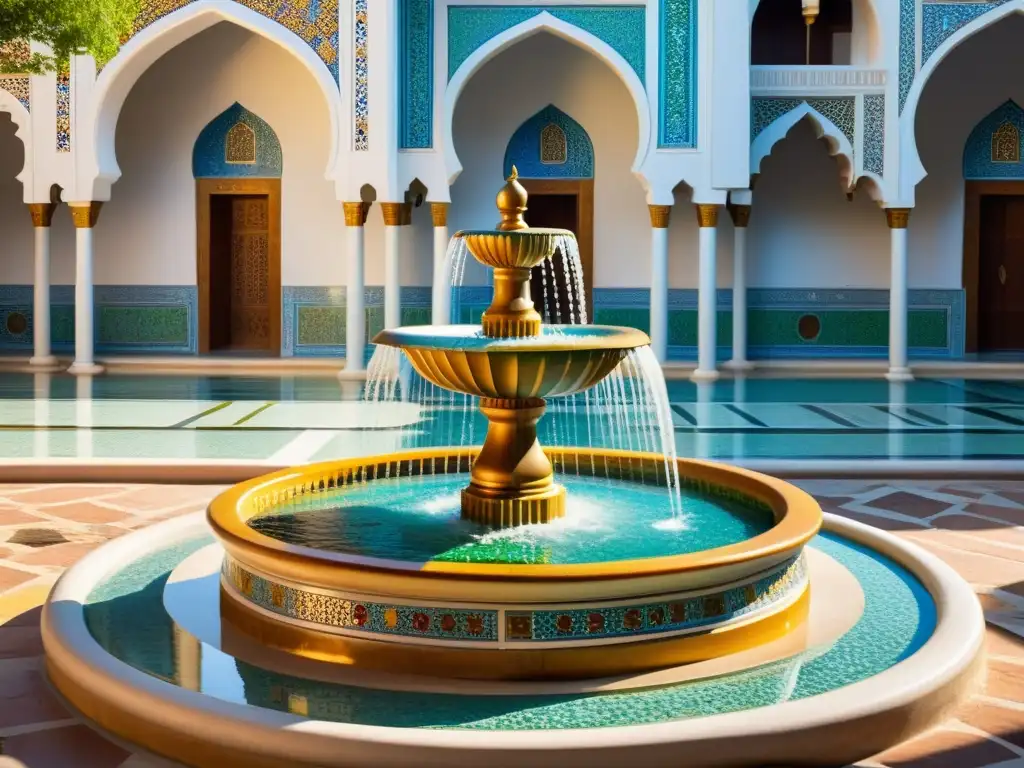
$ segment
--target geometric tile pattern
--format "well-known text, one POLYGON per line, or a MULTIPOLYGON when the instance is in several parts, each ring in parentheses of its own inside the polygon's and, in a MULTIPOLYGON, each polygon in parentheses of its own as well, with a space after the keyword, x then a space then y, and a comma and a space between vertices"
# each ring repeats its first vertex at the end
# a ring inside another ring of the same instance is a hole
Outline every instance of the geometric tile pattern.
POLYGON ((400 149, 424 149, 432 147, 434 62, 433 24, 434 10, 434 0, 407 0, 400 4, 399 41, 400 82, 399 110, 400 114, 399 145, 400 149))
MULTIPOLYGON (((339 45, 338 0, 234 0, 240 4, 282 25, 301 38, 324 63, 337 83, 339 79, 338 49, 339 45)), ((143 0, 141 11, 135 22, 133 35, 162 18, 190 4, 196 0, 143 0)))
POLYGON ((751 138, 752 142, 767 128, 778 119, 805 103, 836 126, 848 139, 851 146, 855 146, 855 135, 856 113, 854 97, 836 97, 832 98, 756 98, 752 99, 751 121, 751 138))
POLYGON ((193 147, 192 168, 194 178, 237 178, 241 177, 280 178, 283 173, 283 157, 281 145, 273 128, 265 121, 236 102, 206 125, 199 134, 193 147), (235 160, 229 153, 233 146, 230 140, 235 133, 243 132, 248 128, 248 146, 241 147, 252 154, 242 162, 235 160))
POLYGON ((1007 0, 990 0, 986 2, 958 2, 922 3, 922 42, 921 61, 923 67, 942 43, 963 27, 989 12, 1003 5, 1007 0))
POLYGON ((368 100, 368 0, 355 0, 354 35, 354 113, 355 117, 354 132, 354 150, 359 151, 369 151, 368 100))
POLYGON ((880 94, 864 95, 863 171, 882 176, 884 169, 885 129, 885 96, 880 94))
POLYGON ((594 178, 594 152, 592 143, 584 128, 572 118, 553 105, 548 105, 521 125, 513 134, 506 148, 504 159, 504 173, 508 177, 514 164, 517 169, 521 178, 594 178), (564 138, 564 157, 561 163, 544 162, 541 155, 542 133, 552 125, 560 129, 564 138))
POLYGON ((660 0, 660 76, 661 89, 660 102, 659 147, 695 147, 697 143, 697 86, 697 64, 696 60, 697 36, 697 0, 660 0))
POLYGON ((917 30, 916 25, 918 0, 899 0, 900 4, 899 51, 899 114, 902 115, 903 108, 917 72, 917 30))
POLYGON ((71 94, 70 73, 58 73, 56 88, 56 121, 57 131, 56 148, 58 152, 65 153, 71 151, 72 132, 71 125, 71 94))
POLYGON ((963 155, 963 171, 965 180, 1018 180, 1024 177, 1024 166, 1021 162, 1022 152, 1024 145, 1024 110, 1010 99, 981 120, 968 136, 963 155), (1011 146, 1007 148, 1005 160, 997 159, 993 150, 995 135, 1000 129, 1009 137, 1011 146))
MULTIPOLYGON (((1024 666, 1024 481, 908 481, 816 480, 797 483, 813 494, 827 511, 882 527, 922 546, 952 566, 975 587, 987 621, 987 687, 938 728, 857 766, 868 768, 1016 768, 1024 759, 1024 686, 1019 685, 1024 666), (938 503, 928 507, 915 499, 938 503)), ((81 755, 88 754, 90 768, 157 768, 157 763, 112 744, 73 718, 54 697, 42 673, 42 646, 39 627, 40 606, 61 571, 104 542, 154 522, 200 510, 223 488, 207 486, 51 485, 0 485, 0 691, 0 737, 6 759, 26 767, 82 765, 81 755)))
POLYGON ((27 75, 0 75, 0 90, 5 90, 17 99, 29 112, 31 108, 30 101, 30 77, 27 75))

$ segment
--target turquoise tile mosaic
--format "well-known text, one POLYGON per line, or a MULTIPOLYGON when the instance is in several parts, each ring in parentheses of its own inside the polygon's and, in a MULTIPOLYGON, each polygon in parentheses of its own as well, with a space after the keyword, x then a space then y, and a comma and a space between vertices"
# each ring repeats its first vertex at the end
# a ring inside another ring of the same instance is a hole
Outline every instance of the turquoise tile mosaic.
POLYGON ((546 5, 532 4, 497 6, 449 6, 448 11, 448 75, 449 81, 465 60, 488 41, 502 32, 545 12, 600 39, 622 56, 641 80, 645 82, 646 39, 645 6, 615 5, 546 5))
POLYGON ((921 7, 921 33, 922 37, 921 52, 922 67, 945 41, 959 30, 984 15, 1004 5, 1008 0, 991 0, 987 2, 924 2, 921 7))
POLYGON ((969 135, 965 145, 963 160, 963 171, 965 180, 1018 180, 1024 178, 1024 166, 1021 162, 1024 137, 1024 110, 1010 99, 981 120, 969 135))
POLYGON ((281 178, 283 171, 283 154, 277 135, 268 123, 236 102, 213 120, 200 132, 193 149, 193 175, 197 178, 234 178, 238 177, 281 178))
POLYGON ((406 0, 399 4, 399 122, 399 146, 403 149, 423 149, 433 147, 433 89, 434 77, 433 34, 434 0, 406 0))
POLYGON ((660 0, 659 23, 659 90, 660 94, 659 115, 659 146, 686 148, 697 147, 697 22, 698 0, 660 0))
POLYGON ((855 97, 837 97, 833 98, 753 98, 751 108, 751 141, 753 142, 763 131, 780 118, 802 105, 806 104, 821 116, 833 123, 846 137, 853 147, 856 143, 856 120, 855 97))
POLYGON ((881 94, 864 95, 863 106, 864 117, 863 156, 863 170, 882 177, 884 170, 885 136, 885 96, 881 94))
POLYGON ((508 177, 514 164, 521 178, 566 178, 573 179, 594 178, 594 151, 592 141, 583 127, 571 117, 553 105, 549 105, 526 121, 515 131, 506 148, 504 159, 504 176, 508 177), (562 155, 561 162, 545 158, 542 153, 543 135, 545 130, 553 129, 561 132, 562 155))
POLYGON ((903 108, 915 78, 917 70, 917 12, 918 0, 899 0, 900 4, 899 27, 899 112, 901 116, 903 108))

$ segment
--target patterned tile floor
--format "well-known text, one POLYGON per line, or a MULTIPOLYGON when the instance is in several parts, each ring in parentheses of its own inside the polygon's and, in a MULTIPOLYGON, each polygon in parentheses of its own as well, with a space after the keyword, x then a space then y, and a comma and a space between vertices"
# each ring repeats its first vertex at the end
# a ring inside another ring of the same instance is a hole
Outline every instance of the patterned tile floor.
MULTIPOLYGON (((988 677, 986 689, 941 727, 862 764, 858 768, 1024 768, 1024 482, 884 482, 818 480, 802 483, 828 510, 881 527, 920 544, 952 565, 975 587, 988 621, 988 677)), ((168 764, 131 753, 102 739, 63 708, 48 690, 42 671, 39 608, 58 575, 87 552, 116 536, 167 518, 201 509, 218 488, 206 486, 111 485, 0 485, 0 756, 0 768, 159 768, 168 764)))

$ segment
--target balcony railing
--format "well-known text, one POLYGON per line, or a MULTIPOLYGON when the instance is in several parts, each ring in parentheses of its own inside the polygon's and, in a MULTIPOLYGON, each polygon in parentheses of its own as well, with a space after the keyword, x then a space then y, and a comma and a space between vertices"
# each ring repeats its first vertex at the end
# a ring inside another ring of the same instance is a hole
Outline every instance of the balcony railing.
POLYGON ((887 70, 850 66, 751 66, 751 94, 757 96, 773 96, 818 94, 825 95, 848 94, 883 91, 887 80, 887 70))

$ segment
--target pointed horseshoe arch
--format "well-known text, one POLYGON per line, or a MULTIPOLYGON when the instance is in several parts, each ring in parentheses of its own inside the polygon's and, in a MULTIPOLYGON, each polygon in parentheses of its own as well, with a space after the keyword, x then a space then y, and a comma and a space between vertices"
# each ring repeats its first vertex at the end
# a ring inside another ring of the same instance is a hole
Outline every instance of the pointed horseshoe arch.
POLYGON ((9 113, 15 126, 15 136, 21 140, 24 150, 24 164, 22 170, 15 178, 22 183, 25 194, 25 200, 29 203, 29 191, 32 187, 30 175, 32 167, 32 145, 31 118, 30 114, 23 104, 12 94, 0 88, 0 113, 9 113))
POLYGON ((445 88, 440 125, 441 141, 449 184, 453 183, 463 169, 454 145, 453 134, 454 112, 462 90, 475 73, 491 59, 522 40, 542 32, 548 32, 591 53, 604 62, 616 73, 626 86, 635 104, 638 122, 638 145, 632 169, 634 173, 638 173, 647 154, 650 140, 650 115, 646 91, 642 82, 629 63, 609 45, 595 36, 546 12, 541 12, 531 18, 498 34, 482 45, 462 63, 445 88))
MULTIPOLYGON (((839 158, 840 163, 841 179, 846 188, 851 188, 854 182, 854 151, 849 139, 833 122, 812 107, 807 102, 803 102, 771 123, 756 136, 751 147, 751 174, 759 173, 762 162, 770 154, 777 143, 786 137, 792 128, 801 120, 808 118, 814 127, 817 138, 825 139, 831 156, 839 158)), ((873 174, 865 174, 875 178, 873 174)))
POLYGON ((341 106, 340 88, 327 67, 305 41, 282 25, 238 3, 215 0, 198 0, 168 15, 147 27, 125 44, 116 58, 109 63, 98 78, 94 90, 95 109, 87 138, 92 145, 95 165, 93 170, 99 186, 104 186, 109 197, 109 187, 120 175, 115 152, 115 136, 118 117, 129 92, 142 75, 162 56, 183 42, 220 22, 230 22, 272 41, 297 58, 316 80, 324 96, 331 124, 331 144, 325 176, 333 181, 337 176, 338 146, 341 106))

